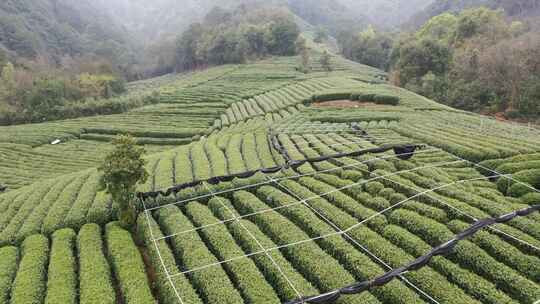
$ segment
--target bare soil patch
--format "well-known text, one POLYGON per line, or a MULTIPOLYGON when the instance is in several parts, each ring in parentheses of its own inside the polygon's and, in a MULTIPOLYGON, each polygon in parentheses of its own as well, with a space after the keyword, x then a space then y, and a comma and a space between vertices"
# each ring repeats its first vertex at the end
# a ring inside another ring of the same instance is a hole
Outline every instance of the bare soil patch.
POLYGON ((362 107, 375 106, 376 104, 372 102, 355 101, 347 100, 335 100, 333 101, 329 101, 313 103, 312 106, 317 107, 324 108, 324 107, 345 108, 355 108, 362 107))

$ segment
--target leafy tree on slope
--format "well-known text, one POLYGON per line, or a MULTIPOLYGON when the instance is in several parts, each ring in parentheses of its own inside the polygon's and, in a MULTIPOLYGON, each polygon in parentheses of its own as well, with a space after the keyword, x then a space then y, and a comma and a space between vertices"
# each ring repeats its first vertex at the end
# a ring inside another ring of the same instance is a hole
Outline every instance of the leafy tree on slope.
POLYGON ((145 152, 143 148, 137 146, 134 138, 130 136, 122 135, 116 138, 113 142, 115 148, 111 153, 107 155, 104 162, 99 170, 103 172, 101 183, 111 195, 114 201, 119 207, 119 219, 121 226, 127 229, 133 229, 136 219, 136 207, 134 202, 137 183, 144 183, 148 177, 148 173, 144 167, 146 162, 142 157, 145 152))

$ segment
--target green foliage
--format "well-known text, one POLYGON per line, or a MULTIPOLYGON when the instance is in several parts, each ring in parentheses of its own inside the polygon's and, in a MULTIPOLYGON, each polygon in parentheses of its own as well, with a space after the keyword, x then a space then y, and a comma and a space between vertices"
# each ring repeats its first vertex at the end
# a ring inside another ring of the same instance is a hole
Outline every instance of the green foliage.
POLYGON ((7 303, 10 295, 11 286, 14 279, 17 271, 19 255, 17 247, 4 247, 0 249, 0 303, 7 303))
POLYGON ((119 284, 125 303, 155 303, 151 290, 148 283, 148 279, 143 261, 139 251, 132 238, 129 232, 121 228, 117 223, 113 222, 106 225, 106 236, 108 252, 114 274, 119 284))
MULTIPOLYGON (((241 303, 243 300, 239 292, 235 289, 233 284, 222 267, 213 267, 193 272, 190 276, 190 280, 199 293, 207 302, 222 303, 241 303), (214 288, 219 285, 221 288, 214 288)), ((203 265, 217 262, 217 258, 211 252, 197 233, 190 233, 188 234, 175 236, 170 239, 172 249, 176 257, 181 259, 183 268, 191 269, 203 265)), ((158 210, 158 221, 165 234, 169 235, 179 231, 189 230, 194 228, 188 218, 182 214, 178 208, 171 206, 163 208, 158 210)))
POLYGON ((22 245, 21 259, 15 280, 12 287, 11 300, 11 304, 33 304, 42 303, 46 293, 46 284, 47 264, 49 253, 49 248, 48 239, 41 235, 34 235, 26 239, 22 245))
POLYGON ((392 79, 394 83, 443 103, 462 109, 474 111, 505 112, 509 119, 524 117, 532 118, 538 115, 537 99, 539 95, 537 76, 538 70, 536 62, 539 55, 537 51, 540 39, 537 33, 526 28, 518 22, 512 23, 506 19, 502 10, 494 10, 484 7, 465 10, 456 15, 444 13, 429 20, 416 33, 402 37, 392 52, 392 79))
POLYGON ((194 23, 177 38, 176 61, 177 70, 187 70, 209 65, 220 65, 230 63, 242 63, 251 58, 260 58, 267 55, 290 56, 295 55, 297 50, 296 42, 300 34, 300 30, 289 12, 273 8, 256 8, 246 9, 241 7, 230 12, 217 9, 210 12, 203 23, 194 23))
POLYGON ((351 30, 345 31, 339 36, 338 42, 340 45, 343 56, 354 61, 381 69, 386 71, 389 67, 394 39, 390 34, 384 32, 376 31, 371 26, 360 33, 351 30))
POLYGON ((328 72, 332 71, 333 67, 332 66, 332 59, 329 53, 325 50, 322 55, 320 59, 320 63, 324 71, 328 72))
POLYGON ((327 30, 323 27, 319 26, 319 28, 318 26, 315 32, 314 41, 314 42, 318 43, 322 43, 326 41, 327 40, 329 35, 327 30))
POLYGON ((62 303, 76 303, 77 291, 76 292, 77 284, 76 262, 74 253, 75 245, 75 234, 73 230, 69 229, 63 229, 55 232, 52 237, 52 245, 48 271, 47 274, 47 291, 45 299, 45 304, 62 303))
POLYGON ((81 304, 111 304, 116 303, 116 295, 112 284, 109 264, 106 259, 104 253, 103 243, 101 235, 101 228, 95 224, 87 224, 81 229, 77 238, 77 248, 79 263, 79 300, 81 304))
POLYGON ((114 202, 118 204, 120 223, 123 227, 129 229, 133 228, 136 218, 136 208, 134 200, 134 196, 137 184, 147 182, 148 174, 144 166, 147 162, 142 157, 146 150, 135 145, 135 141, 132 137, 122 135, 117 137, 113 143, 116 149, 106 156, 103 164, 99 169, 103 174, 101 182, 112 196, 114 202))

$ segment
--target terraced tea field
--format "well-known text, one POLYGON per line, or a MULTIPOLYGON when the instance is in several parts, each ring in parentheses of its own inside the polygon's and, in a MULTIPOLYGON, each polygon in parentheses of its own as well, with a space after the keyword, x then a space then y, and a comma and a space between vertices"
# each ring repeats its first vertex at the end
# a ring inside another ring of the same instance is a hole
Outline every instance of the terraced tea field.
POLYGON ((8 188, 0 197, 0 303, 189 303, 320 303, 324 300, 339 303, 537 303, 540 293, 540 131, 530 127, 492 120, 475 114, 455 110, 384 82, 385 73, 335 57, 335 71, 300 74, 295 69, 298 58, 275 58, 244 65, 222 67, 130 84, 132 92, 158 91, 158 103, 121 114, 0 128, 0 183, 8 188), (115 134, 132 133, 147 150, 148 181, 139 187, 137 230, 129 232, 117 226, 117 207, 100 187, 97 166, 111 147, 108 142, 115 134), (313 103, 335 101, 354 100, 353 106, 313 107, 313 103), (58 138, 62 144, 48 144, 58 138))

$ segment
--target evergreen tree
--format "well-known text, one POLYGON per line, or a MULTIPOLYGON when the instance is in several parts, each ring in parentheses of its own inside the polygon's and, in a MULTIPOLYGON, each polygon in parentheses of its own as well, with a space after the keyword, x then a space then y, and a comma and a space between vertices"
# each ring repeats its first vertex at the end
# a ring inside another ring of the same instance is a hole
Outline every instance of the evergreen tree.
POLYGON ((321 57, 320 62, 321 65, 324 70, 328 72, 332 71, 332 67, 331 58, 330 54, 326 51, 325 50, 321 57))
POLYGON ((101 181, 102 184, 111 195, 115 203, 118 204, 119 215, 119 219, 121 226, 127 229, 133 229, 136 220, 137 210, 134 200, 137 183, 144 183, 148 177, 148 173, 144 166, 146 162, 142 157, 145 152, 143 148, 137 146, 134 138, 130 136, 122 135, 116 138, 113 142, 115 148, 110 154, 106 156, 105 161, 99 169, 103 174, 101 181))

